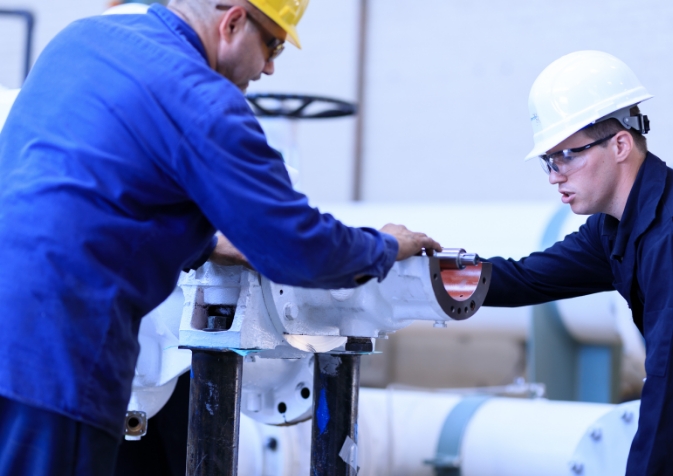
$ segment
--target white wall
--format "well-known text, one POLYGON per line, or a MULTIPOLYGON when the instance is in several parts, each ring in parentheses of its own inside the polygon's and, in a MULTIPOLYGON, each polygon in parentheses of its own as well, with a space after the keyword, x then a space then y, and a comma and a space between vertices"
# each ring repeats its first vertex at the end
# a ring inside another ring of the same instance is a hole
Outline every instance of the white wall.
MULTIPOLYGON (((559 200, 537 163, 521 161, 532 145, 527 108, 528 89, 545 66, 562 55, 580 49, 600 49, 616 55, 630 65, 655 98, 642 107, 652 120, 651 149, 665 159, 673 152, 672 115, 673 86, 669 84, 673 54, 673 3, 668 0, 645 0, 641 2, 622 0, 519 0, 514 2, 425 0, 414 2, 394 0, 370 0, 369 45, 365 110, 364 199, 371 201, 448 201, 559 200)), ((298 51, 290 46, 276 64, 276 74, 251 86, 250 91, 306 93, 355 100, 359 0, 313 0, 298 29, 305 49, 298 51)), ((300 151, 303 188, 315 203, 349 200, 352 194, 354 122, 353 118, 299 123, 295 129, 300 151)), ((31 8, 38 14, 35 54, 66 24, 77 18, 103 12, 108 0, 0 0, 0 8, 31 8)), ((0 83, 18 87, 21 65, 21 51, 23 39, 20 22, 0 23, 0 83)))
MULTIPOLYGON (((522 162, 533 143, 527 108, 528 91, 536 77, 548 64, 564 54, 581 49, 600 49, 615 55, 628 63, 655 97, 641 108, 651 117, 653 129, 649 137, 651 149, 665 160, 673 153, 672 114, 673 87, 669 78, 673 70, 673 3, 667 0, 632 1, 620 0, 598 0, 591 2, 576 0, 519 0, 515 2, 424 0, 417 2, 394 0, 370 0, 370 13, 365 136, 365 156, 364 199, 371 201, 446 201, 559 200, 536 161, 522 162)), ((317 92, 353 99, 355 57, 349 35, 355 35, 358 18, 354 0, 350 0, 342 18, 330 19, 327 12, 343 0, 313 1, 299 29, 306 47, 304 53, 290 52, 278 61, 276 76, 264 80, 254 88, 317 92), (339 34, 334 34, 334 23, 343 19, 339 34), (313 71, 309 77, 303 76, 306 66, 313 71)), ((328 131, 316 130, 301 137, 305 191, 317 202, 349 199, 352 185, 345 170, 352 168, 352 148, 342 146, 353 137, 339 125, 328 131), (343 170, 334 174, 335 159, 343 170)))

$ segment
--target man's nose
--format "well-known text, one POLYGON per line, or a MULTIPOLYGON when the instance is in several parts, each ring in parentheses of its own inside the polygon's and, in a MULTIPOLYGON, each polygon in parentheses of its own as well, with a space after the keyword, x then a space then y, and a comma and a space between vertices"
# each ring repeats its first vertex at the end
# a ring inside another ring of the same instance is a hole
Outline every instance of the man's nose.
POLYGON ((566 176, 552 169, 549 174, 549 183, 553 185, 556 184, 561 183, 566 181, 566 176))
POLYGON ((274 61, 273 60, 271 61, 267 61, 262 71, 263 73, 267 75, 271 75, 274 73, 275 69, 274 61))

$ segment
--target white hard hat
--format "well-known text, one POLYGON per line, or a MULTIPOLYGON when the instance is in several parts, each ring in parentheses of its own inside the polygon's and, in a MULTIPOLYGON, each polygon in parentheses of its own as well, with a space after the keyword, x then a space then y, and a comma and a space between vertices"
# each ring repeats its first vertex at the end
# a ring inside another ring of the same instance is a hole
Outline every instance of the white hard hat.
POLYGON ((103 15, 122 14, 145 14, 149 8, 149 5, 141 3, 125 3, 110 8, 103 13, 103 15))
POLYGON ((525 160, 530 159, 543 154, 586 126, 612 117, 616 118, 627 128, 633 127, 643 132, 648 132, 647 118, 639 116, 630 117, 629 109, 635 105, 652 97, 642 85, 630 68, 620 60, 609 54, 598 51, 579 51, 562 57, 551 64, 539 75, 532 87, 529 98, 530 119, 534 134, 534 147, 525 160))

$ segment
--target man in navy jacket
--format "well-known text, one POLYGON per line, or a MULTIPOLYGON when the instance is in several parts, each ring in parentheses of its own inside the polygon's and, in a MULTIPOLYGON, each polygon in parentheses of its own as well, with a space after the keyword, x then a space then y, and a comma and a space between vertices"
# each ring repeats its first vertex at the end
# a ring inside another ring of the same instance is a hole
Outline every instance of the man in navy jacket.
POLYGON ((309 0, 175 0, 166 8, 155 3, 145 15, 100 16, 72 23, 47 46, 27 79, 0 134, 0 334, 0 475, 111 475, 138 354, 137 334, 141 317, 165 299, 174 288, 180 270, 203 263, 210 255, 219 263, 246 262, 274 281, 306 287, 342 288, 385 277, 395 260, 409 257, 425 247, 439 249, 432 239, 394 224, 382 230, 350 228, 310 207, 305 196, 293 190, 281 157, 269 146, 243 95, 250 81, 274 72, 274 62, 286 39, 298 46, 296 26, 309 0), (216 248, 215 229, 224 233, 216 248))
POLYGON ((590 216, 585 225, 548 249, 517 261, 493 257, 493 278, 485 305, 496 306, 528 305, 616 289, 627 301, 632 309, 634 321, 645 338, 647 351, 646 364, 647 378, 643 389, 639 425, 628 460, 627 474, 632 476, 673 474, 673 458, 670 445, 673 440, 673 380, 670 367, 673 324, 673 172, 661 159, 648 152, 644 135, 649 129, 649 120, 639 112, 637 104, 651 97, 626 65, 610 55, 594 51, 581 51, 562 57, 542 72, 532 88, 529 103, 535 146, 527 158, 538 157, 552 184, 557 186, 563 203, 569 204, 574 213, 590 216))

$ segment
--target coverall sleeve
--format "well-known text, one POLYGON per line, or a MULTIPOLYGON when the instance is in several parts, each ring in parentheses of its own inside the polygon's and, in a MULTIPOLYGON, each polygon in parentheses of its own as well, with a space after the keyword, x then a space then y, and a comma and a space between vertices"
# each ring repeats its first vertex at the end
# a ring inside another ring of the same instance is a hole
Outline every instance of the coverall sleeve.
POLYGON ((555 300, 580 296, 597 292, 613 290, 613 274, 607 257, 600 240, 600 224, 597 216, 592 216, 578 231, 571 234, 544 251, 534 253, 518 261, 496 257, 489 259, 493 267, 491 283, 484 305, 489 306, 511 307, 538 304, 555 300))
POLYGON ((370 276, 382 280, 394 263, 398 250, 397 240, 393 237, 369 228, 353 228, 345 226, 329 214, 323 214, 310 206, 306 197, 293 189, 282 159, 278 153, 269 147, 261 129, 241 95, 241 101, 231 101, 228 110, 208 118, 186 131, 180 147, 173 156, 175 177, 214 226, 221 231, 247 258, 255 269, 275 282, 305 287, 340 288, 353 287, 365 281, 355 279, 370 276))

